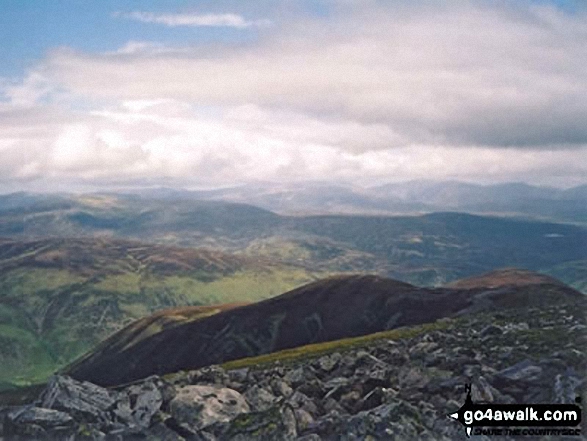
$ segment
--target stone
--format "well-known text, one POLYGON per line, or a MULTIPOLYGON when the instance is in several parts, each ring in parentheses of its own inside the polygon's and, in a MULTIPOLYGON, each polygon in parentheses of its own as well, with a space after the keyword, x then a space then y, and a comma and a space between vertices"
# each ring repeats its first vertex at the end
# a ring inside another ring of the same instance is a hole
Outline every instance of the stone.
POLYGON ((303 383, 311 379, 315 378, 315 375, 307 369, 301 367, 288 371, 283 378, 283 380, 294 388, 299 386, 303 383))
POLYGON ((314 421, 314 417, 307 411, 301 408, 299 409, 295 409, 294 413, 296 421, 297 427, 297 432, 302 432, 306 430, 314 421))
POLYGON ((276 396, 286 397, 290 396, 293 392, 293 389, 284 381, 280 379, 272 379, 270 383, 272 389, 274 394, 278 395, 276 396))
POLYGON ((15 409, 7 414, 7 418, 10 423, 17 425, 35 424, 44 428, 50 428, 60 426, 68 426, 73 425, 74 421, 70 415, 64 412, 56 410, 36 407, 34 406, 25 406, 15 409))
POLYGON ((573 369, 567 368, 564 373, 555 375, 553 388, 554 402, 563 404, 574 403, 575 398, 580 395, 580 387, 582 382, 577 373, 573 369))
POLYGON ((273 394, 255 384, 251 387, 245 391, 244 396, 251 409, 254 411, 263 411, 268 409, 274 405, 277 399, 273 394))
POLYGON ((298 435, 294 410, 288 406, 277 406, 262 412, 253 412, 239 415, 230 421, 222 423, 219 422, 207 427, 205 430, 211 433, 219 440, 228 440, 239 441, 252 440, 275 441, 294 441, 298 435))
POLYGON ((482 329, 480 333, 480 337, 499 335, 503 334, 504 330, 499 326, 492 324, 491 324, 482 329))
POLYGON ((244 397, 236 391, 219 386, 193 385, 195 386, 186 386, 179 389, 176 396, 170 403, 170 411, 172 416, 180 423, 185 423, 194 428, 201 429, 216 422, 227 422, 239 415, 250 411, 250 407, 244 397))
POLYGON ((409 367, 401 370, 398 378, 399 382, 400 388, 420 388, 425 386, 430 380, 421 369, 413 367, 409 367))
POLYGON ((119 393, 111 391, 91 383, 78 381, 66 376, 54 376, 50 380, 46 388, 40 398, 40 407, 50 409, 62 411, 71 415, 74 419, 82 421, 97 422, 104 424, 110 422, 112 419, 110 412, 115 406, 120 397, 119 393))
POLYGON ((329 355, 325 355, 321 357, 317 361, 317 367, 323 371, 328 373, 332 371, 338 364, 342 358, 340 353, 336 352, 329 355))
POLYGON ((238 382, 240 383, 244 383, 247 381, 250 370, 249 368, 245 367, 246 368, 235 369, 228 371, 227 372, 228 378, 232 381, 238 382))
POLYGON ((486 379, 482 376, 478 376, 475 380, 474 378, 471 388, 471 397, 474 402, 494 402, 499 393, 494 387, 490 385, 486 379))
POLYGON ((305 435, 297 438, 296 441, 322 441, 322 438, 318 435, 314 433, 310 433, 310 434, 305 435))
POLYGON ((542 372, 542 368, 533 364, 530 360, 525 360, 521 362, 500 371, 495 374, 495 376, 506 380, 513 381, 519 381, 530 382, 535 380, 539 377, 542 372))
POLYGON ((315 378, 301 384, 296 390, 312 398, 319 399, 323 397, 325 393, 325 389, 324 385, 321 381, 315 378))
POLYGON ((193 385, 200 384, 214 384, 223 385, 230 381, 229 375, 227 373, 222 367, 215 365, 209 366, 190 372, 189 377, 189 383, 193 385))
POLYGON ((121 397, 114 412, 119 418, 133 425, 147 429, 151 424, 151 420, 156 413, 160 410, 164 400, 163 395, 160 390, 165 388, 162 381, 157 377, 151 377, 138 384, 129 386, 121 393, 121 397))
POLYGON ((377 387, 361 398, 354 408, 354 413, 371 409, 381 405, 388 396, 386 390, 380 387, 377 387))

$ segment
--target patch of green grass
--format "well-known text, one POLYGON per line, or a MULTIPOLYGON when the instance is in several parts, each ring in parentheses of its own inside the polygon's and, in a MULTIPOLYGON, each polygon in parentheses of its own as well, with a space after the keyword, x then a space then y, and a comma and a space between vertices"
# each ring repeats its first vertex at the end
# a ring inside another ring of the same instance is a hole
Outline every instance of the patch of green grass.
POLYGON ((122 294, 127 293, 133 294, 140 292, 141 280, 141 275, 133 272, 125 272, 127 273, 112 275, 106 277, 95 285, 96 289, 104 291, 114 291, 122 294))
POLYGON ((0 382, 17 386, 26 385, 45 380, 57 369, 58 364, 44 342, 38 338, 33 334, 22 329, 6 325, 0 325, 0 382))
POLYGON ((214 304, 234 302, 253 302, 280 294, 309 282, 314 279, 309 273, 301 269, 277 269, 273 271, 240 271, 224 277, 208 282, 183 276, 170 276, 159 280, 145 281, 142 288, 146 291, 155 291, 164 289, 173 292, 176 297, 183 298, 190 304, 214 304))
POLYGON ((40 290, 47 291, 52 291, 77 283, 83 282, 85 278, 66 270, 54 269, 32 268, 18 268, 3 274, 0 278, 0 298, 5 297, 20 297, 33 295, 40 290))
POLYGON ((263 355, 230 361, 222 364, 222 367, 227 370, 270 364, 278 361, 284 363, 291 363, 335 352, 341 352, 374 343, 380 340, 398 340, 412 338, 421 334, 437 330, 447 329, 453 321, 444 319, 431 323, 416 326, 399 328, 387 331, 383 331, 363 336, 349 338, 307 345, 263 355))

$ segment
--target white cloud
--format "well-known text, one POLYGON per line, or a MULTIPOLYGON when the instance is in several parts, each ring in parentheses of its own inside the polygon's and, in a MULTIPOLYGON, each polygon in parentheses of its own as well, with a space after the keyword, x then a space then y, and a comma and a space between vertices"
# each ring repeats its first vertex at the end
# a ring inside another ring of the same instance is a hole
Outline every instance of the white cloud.
POLYGON ((245 28, 256 26, 267 26, 271 24, 271 21, 265 19, 261 20, 249 21, 237 14, 200 14, 177 13, 157 14, 149 12, 135 11, 127 13, 117 13, 113 15, 116 17, 121 17, 146 23, 150 23, 161 24, 172 27, 182 26, 207 27, 222 27, 245 28))
MULTIPOLYGON (((80 53, 63 47, 52 52, 20 83, 3 88, 10 103, 0 103, 0 181, 42 179, 64 182, 94 179, 106 182, 149 179, 156 183, 169 179, 198 184, 223 185, 254 180, 332 179, 363 183, 429 178, 481 181, 523 181, 541 184, 569 185, 587 182, 587 123, 587 20, 584 14, 568 15, 547 7, 514 7, 505 2, 482 7, 480 2, 448 3, 443 6, 383 6, 367 1, 338 7, 329 18, 286 23, 263 34, 257 42, 237 45, 167 47, 160 43, 132 41, 115 51, 101 54, 80 53)), ((241 19, 223 19, 236 25, 241 19)))
POLYGON ((587 22, 584 15, 567 15, 548 7, 480 6, 461 3, 447 6, 400 8, 382 7, 372 6, 335 16, 331 21, 306 21, 291 24, 268 35, 256 46, 202 48, 144 51, 133 56, 117 54, 90 56, 65 50, 54 52, 47 62, 54 81, 73 92, 87 97, 132 100, 165 98, 192 101, 200 104, 238 106, 252 104, 265 108, 283 108, 302 113, 317 114, 369 124, 385 124, 398 134, 419 143, 443 143, 468 145, 525 146, 580 145, 587 141, 587 126, 583 123, 587 108, 587 22))

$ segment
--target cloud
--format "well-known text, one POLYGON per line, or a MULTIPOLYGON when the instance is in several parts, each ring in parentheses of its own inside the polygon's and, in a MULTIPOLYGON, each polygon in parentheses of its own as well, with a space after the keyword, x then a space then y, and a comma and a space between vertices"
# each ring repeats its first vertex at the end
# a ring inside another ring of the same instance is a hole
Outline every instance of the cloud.
POLYGON ((128 183, 149 181, 169 184, 218 186, 262 180, 282 181, 317 180, 343 181, 367 185, 391 180, 428 179, 456 179, 486 182, 501 182, 523 177, 525 181, 543 184, 567 185, 581 183, 587 174, 587 164, 580 160, 587 152, 587 147, 549 151, 541 150, 480 148, 466 149, 457 146, 399 145, 390 149, 373 149, 357 153, 349 152, 348 145, 388 134, 386 127, 357 125, 344 122, 325 123, 299 114, 276 114, 248 107, 231 109, 221 118, 204 108, 196 108, 186 103, 167 100, 153 101, 127 102, 85 114, 60 111, 52 107, 36 108, 0 109, 0 149, 2 155, 0 188, 7 182, 41 181, 45 189, 65 182, 128 183))
POLYGON ((314 19, 291 23, 264 36, 258 44, 241 47, 195 47, 179 52, 174 48, 136 53, 91 55, 65 50, 55 51, 47 61, 55 82, 81 96, 124 100, 165 98, 192 101, 200 104, 238 106, 250 104, 265 108, 284 108, 297 112, 349 120, 367 124, 384 124, 414 142, 507 147, 544 147, 581 145, 587 141, 587 125, 583 123, 587 108, 587 65, 587 22, 585 14, 570 15, 550 7, 488 6, 450 3, 446 6, 380 7, 367 1, 366 6, 335 15, 328 21, 314 19))
MULTIPOLYGON (((0 103, 0 181, 105 182, 167 182, 201 185, 226 185, 257 180, 327 179, 365 184, 414 179, 456 179, 483 182, 524 181, 538 184, 571 185, 587 182, 587 123, 587 22, 584 10, 571 14, 552 7, 503 2, 447 2, 442 5, 425 2, 382 5, 378 1, 333 2, 328 17, 311 18, 295 16, 263 31, 255 41, 235 44, 165 46, 162 42, 130 41, 117 50, 98 54, 56 47, 20 83, 2 87, 9 103, 0 103)), ((140 16, 154 22, 157 17, 180 17, 175 15, 140 16)))
POLYGON ((149 12, 133 11, 135 12, 123 13, 119 12, 114 14, 114 16, 139 21, 145 23, 151 23, 160 24, 172 27, 184 26, 199 27, 222 27, 243 28, 263 26, 268 26, 272 22, 268 20, 263 20, 247 21, 242 16, 235 14, 202 14, 204 15, 182 13, 178 14, 157 14, 149 12))

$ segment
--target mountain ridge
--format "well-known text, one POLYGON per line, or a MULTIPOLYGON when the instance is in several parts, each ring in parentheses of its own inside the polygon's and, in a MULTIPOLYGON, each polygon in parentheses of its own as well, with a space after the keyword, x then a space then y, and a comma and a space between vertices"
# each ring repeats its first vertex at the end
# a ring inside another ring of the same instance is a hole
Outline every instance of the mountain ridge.
POLYGON ((204 366, 310 344, 369 334, 384 330, 427 323, 443 318, 504 308, 537 307, 565 298, 584 301, 584 295, 562 284, 536 283, 520 287, 510 287, 457 289, 449 288, 426 289, 376 276, 361 275, 332 277, 306 285, 276 297, 226 311, 192 322, 182 324, 149 337, 120 352, 106 348, 70 365, 63 372, 79 380, 86 380, 102 385, 112 385, 129 382, 155 374, 160 375, 181 370, 198 368, 204 366))

